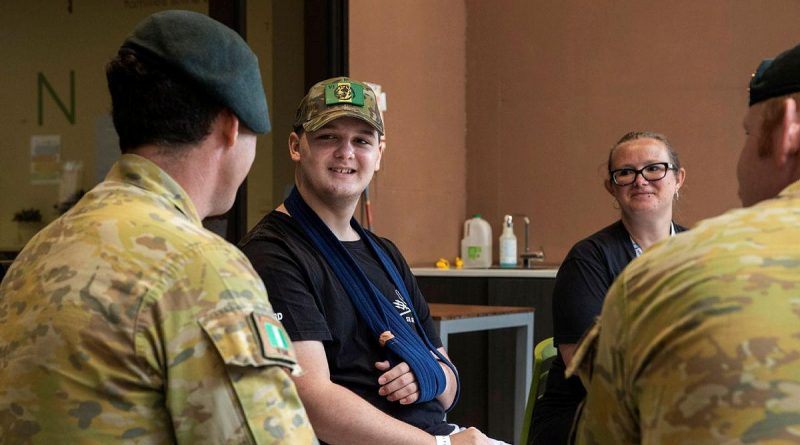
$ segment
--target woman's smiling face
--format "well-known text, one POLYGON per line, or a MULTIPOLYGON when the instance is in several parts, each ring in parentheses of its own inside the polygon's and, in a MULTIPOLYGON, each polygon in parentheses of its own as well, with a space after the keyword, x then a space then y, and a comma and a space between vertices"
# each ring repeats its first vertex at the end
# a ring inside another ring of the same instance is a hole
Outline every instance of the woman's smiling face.
MULTIPOLYGON (((606 181, 606 188, 618 201, 623 214, 630 216, 641 216, 650 212, 657 214, 667 210, 671 215, 674 196, 682 184, 685 174, 683 169, 667 171, 665 177, 659 180, 648 181, 641 174, 637 174, 632 184, 622 186, 614 184, 609 177, 606 181)), ((672 163, 668 149, 661 141, 650 138, 641 138, 625 142, 616 147, 612 152, 611 170, 627 168, 638 170, 653 163, 672 163)))

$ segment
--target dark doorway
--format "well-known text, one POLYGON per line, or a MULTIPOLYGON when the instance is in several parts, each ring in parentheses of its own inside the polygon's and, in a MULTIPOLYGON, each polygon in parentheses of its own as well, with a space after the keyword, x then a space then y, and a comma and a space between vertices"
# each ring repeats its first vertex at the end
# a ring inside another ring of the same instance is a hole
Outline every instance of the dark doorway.
MULTIPOLYGON (((224 237, 230 242, 235 244, 245 235, 247 228, 247 182, 246 178, 237 191, 236 197, 232 208, 224 215, 208 218, 203 222, 204 226, 224 237)), ((246 39, 246 0, 209 0, 208 16, 228 26, 246 39)))
POLYGON ((304 15, 305 29, 305 86, 306 90, 318 81, 335 76, 345 76, 349 75, 348 50, 349 35, 348 24, 348 0, 305 0, 305 11, 304 15))
MULTIPOLYGON (((273 75, 273 103, 269 104, 275 139, 273 158, 273 199, 276 204, 282 201, 287 186, 293 182, 293 166, 282 148, 287 128, 279 123, 290 122, 293 116, 283 116, 287 109, 296 105, 310 86, 323 79, 341 75, 348 75, 348 15, 348 0, 302 0, 292 0, 303 7, 302 24, 279 22, 286 17, 286 5, 273 5, 275 52, 281 56, 274 58, 274 64, 291 63, 295 60, 304 65, 303 72, 304 85, 302 91, 293 89, 286 91, 284 79, 278 74, 273 75), (288 61, 285 54, 281 54, 280 30, 293 26, 303 26, 304 54, 300 57, 294 53, 288 61)), ((247 232, 247 181, 239 189, 232 209, 224 215, 206 219, 203 225, 224 237, 230 242, 237 243, 247 232)), ((246 37, 247 21, 247 0, 209 0, 209 16, 227 25, 241 35, 246 37)))

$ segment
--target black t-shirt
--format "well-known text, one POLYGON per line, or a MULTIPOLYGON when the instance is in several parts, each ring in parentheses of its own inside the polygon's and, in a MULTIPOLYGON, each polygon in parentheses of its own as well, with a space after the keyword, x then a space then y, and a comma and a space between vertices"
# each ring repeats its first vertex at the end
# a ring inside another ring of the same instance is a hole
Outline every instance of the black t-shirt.
MULTIPOLYGON (((622 222, 618 221, 606 227, 574 245, 559 268, 554 288, 553 303, 554 345, 577 343, 601 311, 606 294, 615 279, 636 256, 630 236, 622 222)), ((532 422, 534 443, 562 444, 567 442, 570 427, 577 408, 586 393, 578 377, 565 378, 565 363, 559 351, 553 362, 548 376, 544 396, 536 402, 532 422)), ((684 227, 674 224, 675 233, 685 231, 684 227)))
MULTIPOLYGON (((260 221, 239 245, 265 283, 271 304, 293 341, 313 340, 323 342, 332 381, 349 389, 385 413, 434 434, 447 434, 453 430, 444 420, 445 410, 437 400, 409 405, 390 402, 378 394, 378 378, 382 372, 373 367, 375 362, 389 359, 386 349, 381 347, 366 322, 362 321, 345 290, 330 267, 293 219, 284 213, 273 211, 260 221)), ((414 324, 413 316, 390 277, 363 241, 344 243, 366 274, 408 323, 414 324)), ((409 293, 421 326, 434 346, 440 348, 442 344, 433 324, 428 307, 406 262, 394 244, 384 238, 377 238, 378 242, 398 269, 409 293)))
POLYGON ((553 301, 554 345, 576 343, 593 322, 595 317, 600 314, 606 293, 616 277, 624 268, 636 256, 629 235, 622 222, 618 221, 577 243, 569 252, 558 271, 553 293, 553 301))

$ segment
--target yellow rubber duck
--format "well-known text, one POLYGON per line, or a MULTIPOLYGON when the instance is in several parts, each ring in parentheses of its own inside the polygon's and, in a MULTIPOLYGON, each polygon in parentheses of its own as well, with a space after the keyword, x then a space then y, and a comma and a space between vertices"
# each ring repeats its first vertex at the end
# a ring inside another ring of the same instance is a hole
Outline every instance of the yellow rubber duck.
POLYGON ((454 261, 454 265, 456 269, 462 269, 464 263, 462 259, 460 257, 456 257, 454 261))
POLYGON ((450 267, 448 260, 444 258, 441 258, 437 260, 435 264, 436 268, 441 269, 449 269, 450 267))

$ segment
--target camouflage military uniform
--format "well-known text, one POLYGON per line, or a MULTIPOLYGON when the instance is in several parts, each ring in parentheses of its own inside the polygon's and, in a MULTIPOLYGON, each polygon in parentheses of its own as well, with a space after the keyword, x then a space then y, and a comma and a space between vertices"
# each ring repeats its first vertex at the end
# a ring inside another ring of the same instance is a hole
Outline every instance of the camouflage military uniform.
POLYGON ((274 319, 263 285, 246 258, 234 247, 202 227, 192 202, 177 183, 150 161, 135 155, 123 155, 104 181, 84 197, 71 211, 33 238, 10 269, 0 288, 0 435, 3 443, 77 443, 296 444, 317 443, 288 371, 298 370, 284 330, 274 319))
POLYGON ((577 444, 783 444, 800 442, 800 181, 789 186, 776 198, 699 223, 694 230, 662 242, 631 263, 610 289, 601 315, 599 338, 591 333, 580 343, 576 356, 582 379, 589 378, 587 401, 579 422, 577 444), (591 360, 592 344, 596 353, 593 368, 585 366, 591 360))

